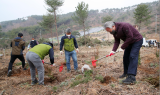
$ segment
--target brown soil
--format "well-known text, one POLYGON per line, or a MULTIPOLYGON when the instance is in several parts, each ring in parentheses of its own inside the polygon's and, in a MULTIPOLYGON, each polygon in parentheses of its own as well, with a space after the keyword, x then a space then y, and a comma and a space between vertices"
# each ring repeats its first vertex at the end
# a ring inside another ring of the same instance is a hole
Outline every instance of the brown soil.
POLYGON ((104 80, 100 82, 108 84, 111 82, 115 82, 118 81, 114 78, 110 76, 106 76, 102 79, 104 80))

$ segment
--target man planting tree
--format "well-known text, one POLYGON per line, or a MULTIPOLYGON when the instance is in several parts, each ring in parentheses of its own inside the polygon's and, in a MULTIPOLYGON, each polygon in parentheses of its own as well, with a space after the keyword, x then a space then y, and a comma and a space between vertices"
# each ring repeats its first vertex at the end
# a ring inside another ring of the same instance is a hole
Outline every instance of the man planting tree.
POLYGON ((104 24, 104 27, 106 31, 111 33, 114 37, 115 40, 113 48, 111 52, 109 53, 115 53, 117 49, 118 48, 120 43, 120 39, 122 39, 124 42, 120 49, 117 51, 121 51, 124 50, 123 60, 124 72, 119 78, 122 78, 127 77, 126 79, 122 81, 122 83, 127 84, 132 84, 136 82, 136 78, 135 78, 137 71, 138 59, 139 51, 142 45, 143 41, 142 35, 131 25, 128 23, 123 23, 123 22, 121 23, 109 21, 104 24))
POLYGON ((42 61, 43 60, 45 56, 49 54, 51 65, 54 66, 54 57, 53 44, 49 42, 48 43, 40 44, 37 45, 30 49, 28 53, 27 51, 26 58, 27 62, 28 61, 30 68, 31 78, 32 82, 31 85, 34 85, 38 83, 40 85, 44 85, 44 67, 42 61), (36 79, 35 68, 37 68, 38 74, 38 78, 39 80, 36 79))

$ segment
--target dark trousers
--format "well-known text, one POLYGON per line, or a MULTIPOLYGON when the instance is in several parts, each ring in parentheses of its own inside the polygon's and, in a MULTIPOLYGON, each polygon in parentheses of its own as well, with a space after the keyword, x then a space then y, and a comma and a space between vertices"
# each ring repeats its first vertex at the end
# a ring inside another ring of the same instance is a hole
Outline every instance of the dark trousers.
POLYGON ((136 77, 137 69, 138 61, 139 51, 142 46, 143 40, 142 38, 141 40, 132 44, 131 44, 125 49, 123 59, 124 73, 124 74, 128 74, 135 75, 136 77))
POLYGON ((23 55, 11 55, 10 64, 9 62, 8 70, 12 70, 12 66, 14 62, 17 58, 22 62, 22 66, 24 69, 25 65, 25 60, 23 55))

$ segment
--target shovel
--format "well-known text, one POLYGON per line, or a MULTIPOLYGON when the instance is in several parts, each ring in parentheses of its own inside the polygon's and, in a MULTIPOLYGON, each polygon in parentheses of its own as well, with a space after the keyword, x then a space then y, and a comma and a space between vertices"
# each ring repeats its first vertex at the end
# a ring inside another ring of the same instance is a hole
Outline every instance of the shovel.
POLYGON ((107 55, 100 58, 96 60, 92 60, 92 64, 95 69, 96 67, 96 63, 97 61, 102 59, 106 57, 114 55, 114 53, 109 54, 111 55, 107 55))

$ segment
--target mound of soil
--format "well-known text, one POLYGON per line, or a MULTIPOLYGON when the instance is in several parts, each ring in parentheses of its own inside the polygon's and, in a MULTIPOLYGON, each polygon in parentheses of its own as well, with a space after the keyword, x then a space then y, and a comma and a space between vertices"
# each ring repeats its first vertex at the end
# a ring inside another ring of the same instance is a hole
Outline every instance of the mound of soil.
POLYGON ((107 90, 102 90, 102 89, 99 91, 100 95, 118 95, 114 93, 113 93, 106 89, 107 90))
POLYGON ((24 70, 21 68, 16 69, 12 70, 12 76, 22 76, 20 75, 25 76, 23 75, 28 76, 30 75, 30 69, 24 70))
POLYGON ((0 69, 0 76, 4 76, 7 75, 8 69, 7 67, 5 68, 0 69))
POLYGON ((152 78, 151 77, 147 78, 143 78, 142 81, 146 81, 151 84, 155 86, 155 87, 159 87, 159 76, 152 78))
POLYGON ((105 76, 101 82, 102 83, 110 84, 108 83, 112 82, 114 82, 118 81, 114 78, 110 76, 105 76))

